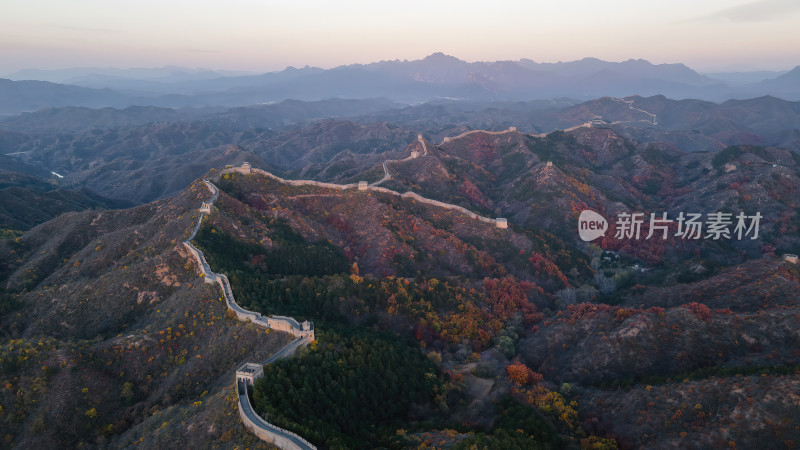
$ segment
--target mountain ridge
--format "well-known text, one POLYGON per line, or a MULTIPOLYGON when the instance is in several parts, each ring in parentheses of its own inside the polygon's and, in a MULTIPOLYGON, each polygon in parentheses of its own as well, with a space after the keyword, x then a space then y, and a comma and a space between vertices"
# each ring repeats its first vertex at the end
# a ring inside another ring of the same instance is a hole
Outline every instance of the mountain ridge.
POLYGON ((183 76, 131 79, 99 74, 71 81, 87 88, 103 88, 109 91, 78 90, 63 84, 37 85, 38 90, 45 86, 52 92, 49 98, 38 95, 23 81, 1 80, 0 95, 13 98, 8 83, 15 83, 15 101, 6 103, 0 113, 11 113, 68 104, 67 100, 78 91, 92 97, 91 106, 151 105, 172 107, 195 106, 235 106, 288 99, 317 100, 333 97, 385 97, 395 101, 414 103, 444 97, 477 100, 521 99, 526 100, 561 97, 587 99, 600 96, 663 95, 679 98, 700 98, 719 101, 742 95, 753 96, 769 94, 792 100, 800 99, 796 81, 796 69, 775 78, 742 86, 732 86, 698 73, 683 64, 654 64, 642 59, 611 62, 590 58, 570 62, 536 63, 525 58, 516 61, 468 62, 439 52, 418 60, 387 60, 365 64, 342 65, 329 69, 306 67, 300 69, 289 67, 281 71, 252 75, 236 75, 215 77, 216 73, 188 73, 183 76))

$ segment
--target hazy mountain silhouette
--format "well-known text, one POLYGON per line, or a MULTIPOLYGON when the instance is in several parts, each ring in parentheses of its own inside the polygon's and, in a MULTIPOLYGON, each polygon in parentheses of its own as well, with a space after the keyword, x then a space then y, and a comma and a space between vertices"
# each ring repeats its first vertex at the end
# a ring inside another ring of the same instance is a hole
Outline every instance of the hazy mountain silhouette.
POLYGON ((82 106, 93 107, 114 106, 118 107, 125 106, 131 103, 131 99, 123 95, 108 89, 93 89, 69 85, 59 84, 41 81, 14 81, 0 78, 0 114, 8 114, 36 110, 49 107, 72 106, 82 106))
POLYGON ((59 73, 32 70, 17 72, 14 76, 37 76, 70 81, 82 87, 40 82, 2 80, 0 84, 1 113, 6 114, 58 106, 85 106, 89 107, 143 105, 168 107, 237 106, 277 102, 287 99, 309 101, 333 98, 385 98, 396 102, 417 103, 445 98, 475 101, 530 100, 566 97, 583 100, 607 96, 618 97, 663 95, 670 98, 693 98, 720 102, 732 98, 749 98, 768 94, 788 100, 800 100, 800 71, 796 69, 775 78, 754 83, 733 86, 699 73, 682 64, 653 64, 642 59, 613 62, 590 58, 570 62, 540 63, 525 59, 517 61, 469 62, 441 53, 435 53, 421 60, 397 60, 339 66, 331 69, 290 67, 282 71, 255 75, 233 75, 223 72, 176 68, 84 71, 73 69, 59 73))
POLYGON ((743 86, 742 90, 772 95, 785 98, 800 99, 800 65, 790 71, 775 78, 762 81, 751 85, 743 86))

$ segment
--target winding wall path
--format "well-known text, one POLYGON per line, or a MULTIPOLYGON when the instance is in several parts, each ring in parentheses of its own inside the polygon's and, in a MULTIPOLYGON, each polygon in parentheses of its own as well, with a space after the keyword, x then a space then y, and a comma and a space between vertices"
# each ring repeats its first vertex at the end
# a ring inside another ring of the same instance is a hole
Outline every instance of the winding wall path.
POLYGON ((255 413, 250 403, 248 394, 246 384, 237 380, 237 389, 239 410, 240 416, 248 429, 255 434, 261 439, 272 443, 278 447, 285 450, 298 450, 315 449, 317 448, 298 435, 282 428, 269 423, 255 413))
MULTIPOLYGON (((402 193, 381 187, 376 185, 391 177, 385 162, 392 162, 405 161, 419 156, 413 155, 401 160, 391 160, 384 162, 384 166, 385 174, 383 179, 370 185, 356 183, 344 184, 340 184, 321 182, 313 180, 288 180, 261 169, 251 168, 248 162, 239 167, 230 167, 223 170, 220 174, 235 172, 246 174, 255 173, 260 174, 284 184, 295 186, 304 186, 308 185, 339 190, 350 189, 368 190, 398 196, 404 198, 410 198, 419 202, 459 212, 473 219, 481 221, 486 223, 493 224, 499 228, 507 228, 507 221, 503 218, 494 219, 479 215, 465 208, 460 206, 426 198, 414 192, 410 191, 402 193)), ((423 139, 420 135, 418 139, 422 142, 425 153, 427 153, 427 148, 423 139)), ((495 134, 499 134, 509 132, 508 130, 501 132, 489 132, 495 134)))
MULTIPOLYGON (((227 306, 240 320, 252 322, 256 325, 289 333, 297 337, 261 364, 262 366, 291 355, 302 345, 307 345, 314 340, 313 324, 306 322, 301 324, 291 317, 279 316, 266 316, 244 309, 236 303, 229 281, 226 275, 213 272, 202 252, 191 243, 196 236, 206 215, 213 211, 213 205, 219 196, 219 189, 208 180, 202 180, 213 196, 207 201, 202 203, 198 220, 190 235, 183 244, 202 271, 205 283, 218 283, 223 293, 227 306)), ((425 198, 413 192, 401 193, 377 186, 391 177, 386 163, 407 161, 419 157, 419 152, 412 152, 411 156, 401 160, 388 160, 383 163, 385 174, 381 180, 368 186, 363 183, 339 184, 320 182, 313 180, 287 180, 260 169, 253 169, 247 162, 240 167, 224 169, 221 174, 230 172, 251 173, 258 173, 285 184, 293 186, 302 186, 309 185, 340 190, 349 189, 370 190, 413 199, 420 202, 443 208, 457 211, 471 218, 496 225, 500 228, 506 228, 506 219, 493 219, 478 215, 460 206, 425 198)), ((262 439, 272 443, 285 450, 303 450, 316 449, 315 446, 296 434, 271 424, 255 413, 248 396, 246 383, 237 378, 236 384, 239 414, 247 429, 262 439)), ((422 146, 424 155, 428 155, 428 148, 422 136, 418 134, 418 139, 422 146)), ((499 134, 516 131, 513 127, 507 131, 486 133, 499 134)), ((481 130, 473 130, 458 136, 461 137, 481 130)))
POLYGON ((398 196, 404 198, 410 198, 423 203, 451 210, 457 211, 473 219, 495 225, 500 228, 506 228, 506 221, 502 218, 494 219, 479 215, 465 208, 460 206, 426 198, 414 192, 409 191, 402 193, 374 185, 360 186, 354 183, 350 184, 338 184, 318 182, 313 180, 285 180, 269 172, 263 170, 246 167, 236 167, 225 169, 223 173, 233 172, 246 173, 257 173, 268 177, 280 182, 295 186, 306 185, 310 185, 335 189, 339 190, 350 189, 368 190, 398 196))
POLYGON ((634 100, 628 100, 621 98, 617 98, 611 97, 611 100, 624 103, 628 105, 629 109, 640 112, 649 116, 652 118, 652 121, 642 119, 634 121, 621 121, 611 122, 614 124, 618 123, 631 122, 644 122, 651 123, 654 125, 658 125, 656 115, 641 109, 633 107, 634 100))
MULTIPOLYGON (((201 251, 190 242, 195 238, 205 216, 213 210, 213 204, 219 196, 219 190, 208 179, 203 181, 212 194, 211 198, 204 203, 197 223, 189 236, 183 243, 203 271, 205 282, 210 283, 219 283, 228 308, 234 312, 240 320, 248 320, 257 325, 293 334, 296 338, 265 361, 261 363, 262 366, 273 362, 280 358, 292 355, 302 345, 306 345, 314 340, 313 326, 307 322, 300 324, 294 319, 290 317, 279 316, 265 317, 258 313, 252 312, 240 307, 236 302, 227 277, 223 274, 217 274, 212 271, 201 251)), ((237 379, 236 383, 239 414, 246 428, 263 440, 270 442, 284 450, 316 450, 315 446, 298 435, 289 431, 271 424, 259 416, 253 408, 247 393, 247 388, 245 383, 237 379)))
MULTIPOLYGON (((392 178, 390 173, 388 169, 388 163, 400 162, 404 162, 419 157, 418 152, 412 151, 411 155, 403 159, 397 160, 388 160, 384 161, 382 165, 385 173, 383 177, 378 181, 370 184, 369 186, 376 186, 392 178)), ((423 156, 428 154, 427 146, 421 134, 418 136, 418 140, 421 144, 423 148, 423 156)))
POLYGON ((482 133, 492 135, 498 135, 507 133, 516 132, 517 131, 516 127, 511 127, 506 130, 498 131, 474 130, 469 130, 462 133, 456 136, 450 137, 445 137, 443 142, 449 142, 453 140, 462 138, 468 135, 476 133, 482 133))

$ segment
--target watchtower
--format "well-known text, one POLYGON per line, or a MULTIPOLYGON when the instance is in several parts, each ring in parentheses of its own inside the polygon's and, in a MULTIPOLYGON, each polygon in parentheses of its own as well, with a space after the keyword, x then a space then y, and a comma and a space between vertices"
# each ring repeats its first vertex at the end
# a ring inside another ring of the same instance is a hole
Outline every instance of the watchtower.
POLYGON ((508 227, 507 219, 505 218, 496 218, 495 220, 496 226, 497 228, 502 229, 507 229, 508 227))
POLYGON ((450 142, 450 137, 444 137, 443 142, 448 143, 446 142, 450 142))
POLYGON ((515 132, 517 131, 517 127, 513 126, 512 126, 508 128, 508 131, 511 132, 515 132))
POLYGON ((251 173, 251 166, 249 162, 243 162, 241 167, 242 171, 242 172, 247 174, 251 173))
POLYGON ((312 340, 316 339, 315 338, 314 326, 312 322, 305 321, 300 324, 300 336, 308 337, 312 340))
POLYGON ((366 181, 359 181, 358 184, 358 190, 366 190, 368 186, 368 185, 366 181))
POLYGON ((237 381, 242 382, 246 384, 253 385, 255 381, 263 376, 263 366, 259 364, 253 363, 246 363, 236 371, 236 375, 237 381))
POLYGON ((211 203, 209 202, 202 202, 201 206, 199 210, 201 213, 210 214, 211 212, 211 203))

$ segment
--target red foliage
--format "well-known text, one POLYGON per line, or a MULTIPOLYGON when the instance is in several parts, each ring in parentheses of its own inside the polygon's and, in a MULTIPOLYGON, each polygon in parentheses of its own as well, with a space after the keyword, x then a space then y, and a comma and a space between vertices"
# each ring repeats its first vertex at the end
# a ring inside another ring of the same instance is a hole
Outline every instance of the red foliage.
POLYGON ((571 320, 579 320, 585 317, 594 316, 598 312, 608 312, 612 309, 611 305, 587 303, 585 302, 580 304, 568 305, 567 309, 570 315, 571 320))
POLYGON ((326 217, 325 221, 341 232, 346 232, 350 231, 350 226, 341 216, 337 214, 331 214, 326 217))
POLYGON ((485 196, 476 185, 469 180, 465 180, 461 186, 459 186, 459 192, 463 194, 471 201, 475 204, 488 209, 492 207, 485 196))
POLYGON ((794 218, 795 214, 794 211, 789 211, 781 214, 780 218, 776 222, 774 226, 780 230, 779 235, 783 236, 784 235, 793 233, 798 230, 798 221, 794 218))
POLYGON ((695 302, 690 303, 681 306, 689 309, 693 313, 699 318, 704 321, 709 321, 711 318, 711 311, 706 305, 695 302))
POLYGON ((564 287, 569 287, 567 279, 556 265, 539 253, 534 251, 528 261, 532 264, 535 272, 543 272, 551 277, 560 280, 564 287))
MULTIPOLYGON (((635 308, 622 308, 619 306, 612 306, 605 304, 597 304, 584 302, 579 304, 572 305, 568 305, 567 310, 569 314, 569 322, 573 323, 584 318, 592 318, 596 316, 600 313, 608 313, 612 315, 618 320, 622 321, 635 314, 641 314, 645 311, 635 308)), ((663 308, 651 308, 649 312, 663 312, 663 308)))
POLYGON ((526 292, 533 289, 542 294, 544 293, 543 289, 533 283, 522 281, 518 281, 511 277, 507 277, 502 279, 491 279, 485 278, 483 283, 486 296, 486 301, 492 310, 493 316, 505 322, 517 312, 522 312, 526 322, 531 323, 540 320, 544 316, 537 309, 528 299, 526 292))
POLYGON ((675 246, 679 241, 674 235, 677 231, 677 226, 674 222, 669 224, 669 229, 666 240, 663 239, 663 232, 656 229, 650 239, 647 239, 650 227, 650 216, 646 215, 640 228, 639 239, 638 237, 616 239, 616 225, 615 218, 609 218, 608 229, 604 237, 599 240, 599 246, 605 250, 620 251, 652 264, 656 264, 660 262, 667 246, 675 246))
POLYGON ((495 158, 497 152, 496 145, 492 142, 492 138, 488 135, 483 133, 477 133, 470 135, 469 145, 473 152, 475 159, 481 161, 489 161, 495 158))
POLYGON ((434 338, 436 335, 431 326, 423 319, 418 322, 416 326, 415 333, 415 338, 420 342, 427 344, 429 344, 434 341, 434 338))
POLYGON ((260 211, 266 209, 266 202, 263 196, 256 193, 252 193, 247 195, 245 199, 245 203, 251 208, 256 209, 260 211))

